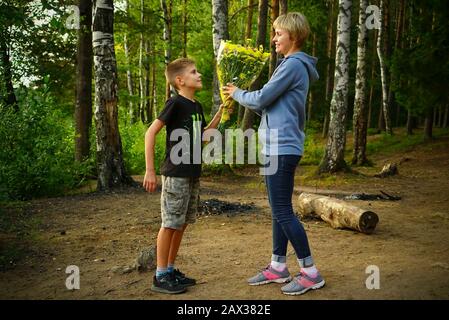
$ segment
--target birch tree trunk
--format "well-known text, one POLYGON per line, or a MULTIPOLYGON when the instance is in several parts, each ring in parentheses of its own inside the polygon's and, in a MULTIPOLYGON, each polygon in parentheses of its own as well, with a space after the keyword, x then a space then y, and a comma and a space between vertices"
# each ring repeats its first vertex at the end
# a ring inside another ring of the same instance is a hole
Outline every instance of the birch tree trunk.
MULTIPOLYGON (((267 32, 268 7, 268 0, 260 0, 259 2, 258 31, 256 45, 257 47, 261 46, 265 47, 267 32)), ((252 127, 254 122, 255 114, 254 112, 247 108, 246 107, 242 123, 242 127, 243 131, 247 130, 247 129, 252 127)), ((259 78, 255 80, 251 87, 250 86, 250 91, 252 91, 260 89, 260 75, 259 78)))
POLYGON ((345 169, 347 166, 344 159, 344 153, 346 141, 346 129, 345 127, 348 101, 349 77, 350 47, 351 15, 352 0, 339 0, 339 12, 337 26, 337 41, 335 67, 335 85, 330 110, 330 115, 329 132, 327 144, 324 155, 319 167, 319 173, 333 173, 345 169))
POLYGON ((92 23, 92 0, 79 0, 80 20, 80 27, 78 31, 77 57, 76 72, 76 93, 75 116, 75 160, 81 162, 89 157, 90 149, 89 134, 92 121, 92 67, 93 63, 92 58, 92 33, 91 29, 92 23))
MULTIPOLYGON (((130 122, 131 124, 136 123, 138 118, 137 115, 136 108, 133 100, 134 96, 134 87, 131 70, 130 65, 131 67, 130 60, 129 48, 128 39, 128 35, 129 34, 125 33, 124 38, 124 46, 125 56, 127 67, 127 72, 126 70, 127 78, 127 83, 129 98, 129 114, 130 122)), ((126 12, 128 19, 130 18, 129 11, 129 0, 126 0, 126 12)))
POLYGON ((212 31, 213 37, 214 59, 213 87, 213 104, 211 110, 211 116, 214 116, 218 110, 221 103, 222 103, 219 91, 219 82, 217 76, 216 61, 217 55, 221 40, 229 40, 228 23, 228 5, 227 0, 212 0, 212 14, 213 22, 212 31))
POLYGON ((114 36, 113 29, 114 13, 113 0, 95 0, 93 3, 93 26, 92 24, 93 35, 92 40, 94 61, 95 79, 95 114, 97 145, 97 160, 98 178, 97 187, 98 191, 111 191, 112 189, 132 184, 133 180, 126 174, 123 159, 122 145, 118 126, 117 89, 117 70, 114 46, 114 36))
POLYGON ((327 106, 330 106, 331 99, 333 87, 333 74, 333 66, 335 42, 334 22, 335 0, 328 0, 327 4, 329 16, 327 30, 327 46, 326 55, 327 59, 326 78, 326 90, 325 95, 326 105, 326 110, 324 119, 323 124, 323 130, 322 134, 323 138, 326 138, 328 134, 329 122, 329 114, 330 110, 327 106))
MULTIPOLYGON (((139 57, 139 80, 140 96, 140 100, 138 112, 142 123, 145 123, 145 116, 146 94, 146 83, 144 66, 145 52, 145 39, 144 34, 142 31, 140 34, 139 57)), ((140 0, 140 23, 143 30, 145 22, 145 17, 144 13, 145 9, 144 4, 144 0, 140 0)))
POLYGON ((377 47, 377 51, 379 59, 381 73, 382 91, 382 110, 385 123, 385 129, 388 135, 393 133, 391 126, 391 122, 388 101, 388 95, 387 72, 385 59, 385 55, 383 51, 383 44, 386 36, 386 32, 388 32, 385 27, 386 16, 385 15, 386 7, 388 4, 388 0, 380 0, 380 10, 381 12, 379 17, 380 27, 378 37, 377 47))
POLYGON ((360 0, 358 34, 357 65, 356 75, 355 96, 353 120, 353 127, 354 143, 352 164, 362 164, 366 163, 366 143, 367 129, 366 104, 367 100, 366 95, 367 91, 366 68, 367 70, 366 61, 366 55, 368 39, 366 24, 366 9, 368 5, 368 0, 360 0))
POLYGON ((372 122, 372 114, 374 94, 374 84, 376 68, 376 63, 377 59, 376 55, 377 43, 377 38, 378 34, 377 31, 374 31, 373 44, 372 49, 373 51, 371 57, 372 57, 371 70, 371 76, 370 89, 368 105, 368 115, 367 124, 368 128, 372 128, 373 127, 372 122))
MULTIPOLYGON (((166 67, 171 60, 172 49, 171 51, 172 43, 172 0, 169 0, 168 5, 166 0, 161 0, 161 5, 163 13, 164 22, 164 26, 163 37, 165 46, 164 53, 164 58, 166 67)), ((171 95, 171 88, 170 83, 166 80, 165 100, 169 99, 171 95)))

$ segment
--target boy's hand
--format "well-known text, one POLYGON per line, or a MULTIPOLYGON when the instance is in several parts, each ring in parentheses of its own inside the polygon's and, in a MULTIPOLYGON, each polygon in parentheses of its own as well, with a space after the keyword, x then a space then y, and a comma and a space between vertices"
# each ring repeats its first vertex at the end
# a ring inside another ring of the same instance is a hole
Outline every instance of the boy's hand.
POLYGON ((154 170, 149 170, 147 171, 146 171, 143 182, 143 186, 147 192, 154 192, 156 189, 157 183, 157 179, 156 174, 154 170))

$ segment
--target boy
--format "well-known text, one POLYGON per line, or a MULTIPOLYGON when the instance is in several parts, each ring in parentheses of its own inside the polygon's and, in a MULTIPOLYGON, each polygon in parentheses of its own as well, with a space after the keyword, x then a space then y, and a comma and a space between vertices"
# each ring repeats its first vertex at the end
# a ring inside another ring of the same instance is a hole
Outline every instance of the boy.
POLYGON ((156 135, 165 125, 167 130, 166 141, 166 156, 161 168, 162 183, 161 208, 162 224, 157 237, 157 269, 153 280, 152 291, 171 294, 186 292, 186 287, 197 284, 195 280, 187 277, 177 269, 174 269, 174 264, 184 231, 189 223, 194 223, 199 199, 199 179, 201 172, 201 140, 202 132, 210 128, 216 128, 221 118, 222 107, 216 114, 207 128, 201 104, 194 99, 195 92, 202 88, 201 75, 196 69, 194 61, 186 58, 180 58, 168 64, 165 73, 167 80, 178 91, 178 95, 167 100, 165 107, 146 132, 145 144, 146 171, 143 183, 144 188, 149 192, 155 192, 157 181, 154 165, 154 150, 156 135))

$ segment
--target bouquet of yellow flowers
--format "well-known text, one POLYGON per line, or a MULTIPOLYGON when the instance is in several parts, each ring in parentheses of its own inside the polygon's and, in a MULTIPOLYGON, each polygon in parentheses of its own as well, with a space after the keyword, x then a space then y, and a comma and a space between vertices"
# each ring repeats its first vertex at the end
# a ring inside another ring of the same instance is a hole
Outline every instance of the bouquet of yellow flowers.
POLYGON ((220 93, 224 106, 219 128, 224 128, 227 123, 230 119, 230 115, 232 112, 235 105, 235 101, 224 95, 222 89, 227 83, 232 83, 237 87, 243 89, 248 89, 251 85, 258 77, 262 71, 270 56, 270 54, 264 52, 262 46, 259 48, 253 48, 249 46, 245 46, 234 44, 230 41, 226 41, 222 40, 218 51, 217 60, 217 74, 220 86, 220 93))

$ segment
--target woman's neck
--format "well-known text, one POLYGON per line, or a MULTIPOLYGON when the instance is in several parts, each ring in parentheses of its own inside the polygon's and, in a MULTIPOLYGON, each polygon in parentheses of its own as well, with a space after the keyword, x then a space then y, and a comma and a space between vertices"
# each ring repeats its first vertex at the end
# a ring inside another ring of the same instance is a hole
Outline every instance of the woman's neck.
POLYGON ((284 57, 287 57, 291 55, 301 51, 301 49, 296 47, 295 48, 291 48, 288 53, 285 54, 284 57))

